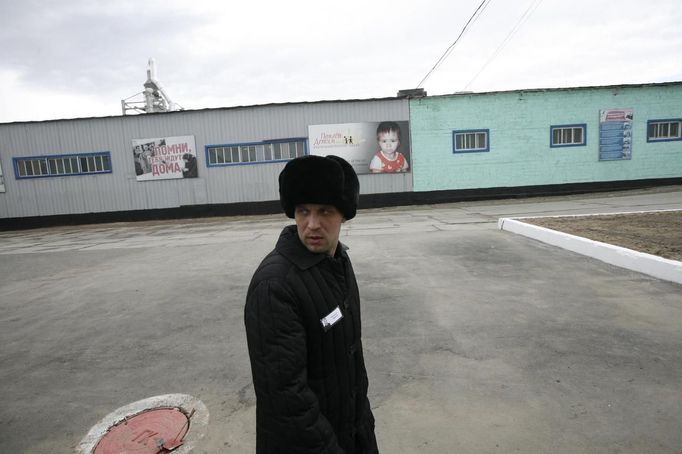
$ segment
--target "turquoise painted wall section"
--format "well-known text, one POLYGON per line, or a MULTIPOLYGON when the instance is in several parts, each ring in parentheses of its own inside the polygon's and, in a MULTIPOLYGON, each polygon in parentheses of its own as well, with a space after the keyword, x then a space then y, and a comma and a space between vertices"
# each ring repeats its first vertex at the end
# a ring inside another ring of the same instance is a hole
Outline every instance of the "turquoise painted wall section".
POLYGON ((647 121, 657 119, 682 119, 682 83, 654 85, 522 91, 415 98, 410 100, 410 113, 414 190, 421 191, 501 187, 682 177, 682 141, 647 143, 647 121), (599 161, 599 110, 618 108, 634 108, 632 135, 632 160, 599 161), (453 154, 452 130, 489 129, 490 152, 453 154), (586 146, 550 148, 550 125, 586 124, 586 146))

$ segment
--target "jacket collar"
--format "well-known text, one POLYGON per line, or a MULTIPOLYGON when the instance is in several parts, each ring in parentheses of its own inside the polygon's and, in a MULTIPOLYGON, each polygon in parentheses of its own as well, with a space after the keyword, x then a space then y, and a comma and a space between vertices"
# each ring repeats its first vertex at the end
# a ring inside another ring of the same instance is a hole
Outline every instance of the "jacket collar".
MULTIPOLYGON (((275 248, 279 253, 291 261, 298 267, 303 270, 310 268, 320 263, 330 256, 320 253, 315 253, 311 252, 303 245, 298 237, 296 225, 289 225, 283 229, 281 233, 275 248)), ((334 258, 338 257, 347 258, 346 250, 349 248, 339 241, 336 254, 334 258)))

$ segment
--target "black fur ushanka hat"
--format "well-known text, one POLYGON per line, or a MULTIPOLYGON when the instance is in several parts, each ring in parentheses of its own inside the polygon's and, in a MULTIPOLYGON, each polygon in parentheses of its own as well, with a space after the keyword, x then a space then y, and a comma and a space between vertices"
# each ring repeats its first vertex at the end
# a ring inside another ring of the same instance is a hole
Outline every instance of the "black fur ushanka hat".
POLYGON ((341 212, 347 221, 355 217, 359 199, 359 183, 356 173, 350 164, 340 157, 331 155, 326 157, 311 155, 307 155, 289 161, 279 175, 279 187, 280 199, 283 210, 289 218, 295 218, 295 205, 308 203, 333 205, 341 212))

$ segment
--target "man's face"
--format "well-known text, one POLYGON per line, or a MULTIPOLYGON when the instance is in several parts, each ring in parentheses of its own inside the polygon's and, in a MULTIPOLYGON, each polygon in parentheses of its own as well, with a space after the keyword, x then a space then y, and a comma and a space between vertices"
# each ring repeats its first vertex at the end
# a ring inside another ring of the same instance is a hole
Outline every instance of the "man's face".
POLYGON ((385 154, 393 154, 397 149, 399 147, 400 143, 397 131, 390 131, 386 132, 379 133, 377 137, 380 148, 385 154))
POLYGON ((296 206, 295 211, 295 220, 297 227, 298 236, 300 240, 308 250, 314 253, 322 253, 333 256, 337 247, 340 233, 341 225, 345 220, 339 210, 334 205, 314 204, 301 204, 296 206))

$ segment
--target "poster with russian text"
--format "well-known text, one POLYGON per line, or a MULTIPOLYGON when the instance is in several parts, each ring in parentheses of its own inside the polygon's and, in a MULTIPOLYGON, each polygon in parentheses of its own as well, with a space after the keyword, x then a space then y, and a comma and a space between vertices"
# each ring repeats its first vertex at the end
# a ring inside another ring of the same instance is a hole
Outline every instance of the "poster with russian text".
POLYGON ((132 146, 136 177, 137 181, 145 181, 184 178, 196 178, 198 174, 195 141, 194 136, 176 136, 176 137, 133 139, 132 146))
POLYGON ((411 168, 410 157, 409 121, 382 121, 380 122, 369 122, 319 125, 309 125, 308 130, 309 135, 308 140, 310 154, 323 156, 332 155, 338 156, 349 162, 353 167, 357 174, 409 172, 411 168))
POLYGON ((599 146, 599 161, 612 160, 627 160, 631 159, 632 153, 632 133, 633 109, 630 108, 626 109, 609 109, 600 111, 599 146))

